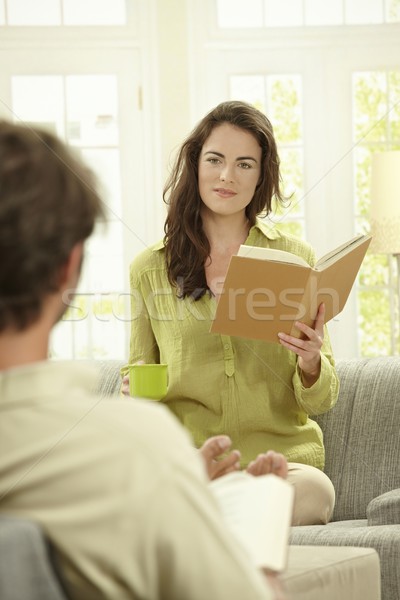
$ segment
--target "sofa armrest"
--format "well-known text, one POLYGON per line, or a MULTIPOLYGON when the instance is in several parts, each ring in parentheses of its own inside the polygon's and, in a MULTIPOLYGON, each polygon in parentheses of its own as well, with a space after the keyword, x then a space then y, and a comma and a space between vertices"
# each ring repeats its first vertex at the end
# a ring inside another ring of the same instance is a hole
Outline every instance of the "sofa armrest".
POLYGON ((368 521, 368 526, 374 526, 396 524, 400 524, 400 488, 398 488, 385 493, 384 493, 370 501, 367 507, 366 513, 368 521))
POLYGON ((52 561, 52 555, 46 538, 41 526, 37 523, 26 519, 2 515, 0 515, 0 599, 5 600, 13 600, 20 598, 27 600, 67 600, 59 576, 52 561))

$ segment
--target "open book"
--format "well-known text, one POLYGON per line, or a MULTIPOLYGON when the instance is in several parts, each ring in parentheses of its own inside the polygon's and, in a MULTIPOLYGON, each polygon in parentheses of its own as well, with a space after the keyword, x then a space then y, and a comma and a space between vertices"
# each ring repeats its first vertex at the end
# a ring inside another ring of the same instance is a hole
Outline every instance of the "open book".
POLYGON ((215 317, 210 332, 268 341, 278 341, 277 334, 283 332, 298 338, 302 334, 294 325, 295 321, 300 321, 309 326, 313 326, 319 305, 325 302, 325 323, 343 310, 361 264, 371 240, 371 236, 359 235, 325 255, 312 267, 302 258, 291 253, 274 249, 242 245, 237 255, 231 258, 224 284, 224 289, 218 301, 215 317))
POLYGON ((265 567, 275 571, 281 571, 286 567, 289 533, 292 519, 294 488, 286 481, 272 474, 255 477, 243 472, 235 472, 212 481, 209 485, 220 507, 224 519, 227 525, 253 562, 259 567, 265 567))

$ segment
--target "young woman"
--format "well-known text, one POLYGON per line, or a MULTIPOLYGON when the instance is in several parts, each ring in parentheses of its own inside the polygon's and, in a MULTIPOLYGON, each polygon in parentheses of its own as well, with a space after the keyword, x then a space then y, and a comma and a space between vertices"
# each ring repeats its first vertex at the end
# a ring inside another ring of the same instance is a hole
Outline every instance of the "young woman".
MULTIPOLYGON (((138 256, 131 265, 132 322, 130 362, 168 363, 169 389, 163 401, 191 433, 198 448, 212 436, 226 434, 240 453, 240 467, 254 474, 265 472, 266 451, 273 450, 283 454, 289 462, 288 480, 295 486, 295 506, 293 522, 297 524, 325 523, 330 519, 334 503, 334 488, 324 472, 324 448, 320 427, 309 417, 327 411, 335 404, 338 392, 338 382, 328 337, 324 329, 324 305, 320 306, 313 329, 297 322, 302 339, 280 334, 276 344, 210 333, 210 327, 230 259, 242 244, 275 248, 300 255, 312 265, 315 259, 313 250, 308 244, 292 236, 284 235, 261 220, 259 215, 271 213, 273 197, 281 203, 279 160, 272 127, 265 115, 247 103, 233 101, 220 104, 203 118, 182 145, 173 170, 164 190, 164 199, 169 206, 164 239, 138 256)), ((123 378, 123 391, 127 393, 127 377, 123 378)))

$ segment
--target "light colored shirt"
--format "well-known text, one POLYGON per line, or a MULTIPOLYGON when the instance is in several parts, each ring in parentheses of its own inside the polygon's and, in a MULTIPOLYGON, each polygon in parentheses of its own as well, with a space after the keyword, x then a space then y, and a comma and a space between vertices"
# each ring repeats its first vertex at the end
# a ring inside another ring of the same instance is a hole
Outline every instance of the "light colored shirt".
MULTIPOLYGON (((308 417, 325 412, 333 406, 337 399, 339 385, 326 327, 321 357, 321 373, 316 383, 308 389, 303 386, 296 355, 279 344, 210 333, 210 328, 216 307, 216 300, 207 293, 198 301, 177 298, 176 290, 168 281, 163 243, 159 242, 136 257, 130 266, 131 315, 130 364, 142 360, 148 363, 168 363, 169 389, 163 401, 191 433, 198 447, 209 437, 223 432, 232 438, 233 446, 241 451, 241 463, 243 468, 259 454, 271 449, 284 454, 290 462, 299 462, 320 468, 324 467, 324 451, 322 433, 316 422, 308 417)), ((249 233, 246 244, 288 251, 301 256, 312 266, 315 262, 314 252, 310 245, 297 238, 279 233, 259 220, 249 233)))
POLYGON ((271 596, 262 576, 251 564, 221 522, 220 514, 207 486, 204 466, 185 431, 164 408, 134 399, 100 399, 89 392, 96 386, 96 378, 87 368, 70 364, 44 362, 0 372, 0 513, 38 520, 54 546, 70 598, 82 600, 163 600, 245 599, 268 600, 271 596))

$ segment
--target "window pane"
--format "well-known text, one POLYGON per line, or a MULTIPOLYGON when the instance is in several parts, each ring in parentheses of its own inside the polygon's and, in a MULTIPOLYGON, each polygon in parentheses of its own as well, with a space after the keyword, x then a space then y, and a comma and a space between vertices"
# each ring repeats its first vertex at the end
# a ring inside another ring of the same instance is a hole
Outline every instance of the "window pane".
POLYGON ((97 225, 95 232, 88 240, 86 244, 85 260, 78 292, 115 292, 121 289, 124 278, 122 252, 123 254, 122 244, 121 225, 120 221, 97 225))
POLYGON ((51 356, 59 358, 123 358, 126 346, 126 323, 129 319, 129 297, 119 292, 124 276, 123 270, 121 222, 107 223, 106 229, 101 223, 96 227, 96 231, 86 243, 83 269, 77 294, 73 299, 70 306, 52 335, 51 356))
POLYGON ((400 0, 386 0, 385 5, 386 11, 385 18, 387 22, 396 22, 400 21, 400 0))
POLYGON ((390 299, 388 290, 382 289, 378 290, 359 291, 358 295, 359 311, 359 328, 361 348, 361 355, 366 357, 368 356, 391 355, 391 331, 390 308, 390 299))
POLYGON ((110 220, 118 219, 121 214, 122 209, 121 204, 120 162, 120 154, 118 149, 106 149, 86 149, 82 151, 82 156, 86 163, 98 174, 101 187, 101 196, 107 211, 107 218, 110 220))
POLYGON ((383 22, 383 7, 382 0, 368 0, 367 2, 364 0, 346 0, 345 7, 345 20, 346 24, 358 24, 381 23, 383 22))
POLYGON ((65 25, 122 25, 126 24, 126 0, 64 0, 63 17, 65 25))
POLYGON ((236 75, 230 77, 230 98, 232 99, 245 101, 250 103, 260 110, 265 111, 266 88, 265 87, 266 81, 265 77, 261 75, 253 76, 234 76, 236 75))
POLYGON ((381 287, 389 285, 389 266, 388 255, 367 253, 363 261, 361 271, 360 269, 359 284, 363 287, 381 287))
POLYGON ((236 28, 259 27, 263 26, 263 0, 247 0, 244 2, 241 0, 217 0, 217 22, 219 27, 224 28, 236 28))
POLYGON ((51 358, 102 359, 110 358, 115 359, 125 358, 126 338, 126 323, 129 318, 129 307, 122 294, 92 294, 79 294, 72 299, 72 307, 67 310, 59 324, 53 329, 50 342, 50 354, 51 358))
POLYGON ((108 213, 109 221, 105 230, 103 225, 98 225, 94 234, 86 244, 85 258, 78 293, 62 321, 57 327, 52 337, 51 352, 53 357, 74 358, 91 358, 111 357, 122 358, 126 350, 126 321, 119 296, 125 277, 123 262, 121 207, 120 158, 118 145, 117 116, 117 84, 115 76, 104 75, 72 76, 56 76, 16 76, 12 78, 12 106, 16 119, 44 126, 76 146, 84 159, 98 175, 103 199, 109 209, 108 213))
POLYGON ((102 145, 114 145, 118 143, 117 102, 117 83, 116 76, 110 75, 82 75, 66 77, 67 117, 67 125, 68 139, 72 144, 89 146, 102 145))
POLYGON ((22 0, 7 0, 8 22, 9 25, 39 26, 60 25, 61 21, 61 11, 60 0, 36 0, 32 1, 22 0))
MULTIPOLYGON (((400 149, 399 124, 400 116, 397 107, 400 95, 400 72, 371 71, 353 74, 353 134, 356 145, 354 151, 354 173, 357 229, 368 232, 370 228, 370 198, 371 158, 373 153, 396 148, 396 143, 400 149)), ((367 254, 362 266, 358 282, 360 287, 357 292, 359 307, 361 355, 365 356, 398 353, 399 337, 396 329, 398 321, 397 313, 396 286, 391 265, 387 255, 379 255, 371 253, 367 254)))
POLYGON ((389 72, 388 76, 389 94, 389 119, 390 137, 394 144, 400 144, 400 71, 395 72, 389 72))
POLYGON ((301 101, 301 80, 300 76, 290 75, 267 76, 267 97, 268 115, 273 125, 275 135, 279 144, 287 144, 298 143, 302 138, 301 101))
POLYGON ((303 17, 302 0, 266 0, 266 7, 265 24, 268 26, 299 26, 303 25, 303 17))
POLYGON ((279 148, 279 155, 281 163, 282 186, 284 195, 288 198, 288 207, 284 212, 292 217, 302 215, 303 211, 303 198, 304 192, 303 179, 304 159, 302 150, 297 150, 285 148, 279 148))
POLYGON ((12 104, 14 115, 16 120, 21 120, 27 123, 34 123, 45 128, 63 137, 64 131, 64 106, 63 81, 61 76, 13 76, 11 85, 12 87, 12 104))
POLYGON ((400 0, 338 0, 262 0, 250 0, 245 3, 234 0, 216 0, 219 27, 241 27, 245 28, 258 27, 321 26, 364 24, 371 24, 387 22, 400 22, 400 0))
POLYGON ((310 26, 317 25, 337 25, 343 23, 343 0, 329 0, 329 2, 318 0, 305 0, 305 24, 310 26))
POLYGON ((376 142, 383 141, 386 136, 386 128, 385 115, 387 111, 387 89, 386 76, 384 72, 366 72, 364 73, 355 73, 353 77, 354 117, 354 141, 371 142, 376 142))

